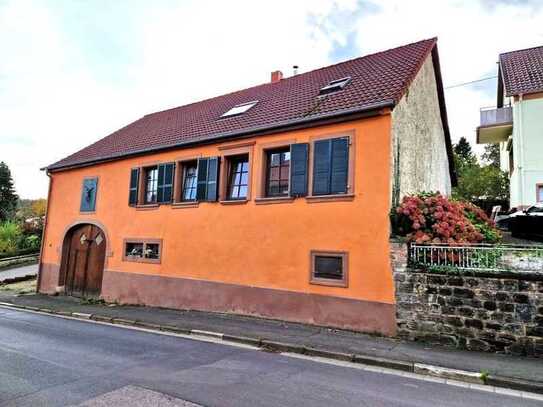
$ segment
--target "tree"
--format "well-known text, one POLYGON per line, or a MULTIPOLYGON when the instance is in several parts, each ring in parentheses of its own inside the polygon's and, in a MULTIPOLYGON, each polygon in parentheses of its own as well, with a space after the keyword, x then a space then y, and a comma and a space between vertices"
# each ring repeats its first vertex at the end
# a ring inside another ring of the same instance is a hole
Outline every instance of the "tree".
POLYGON ((13 180, 8 166, 4 162, 0 162, 0 221, 4 221, 10 219, 14 216, 15 210, 17 206, 18 198, 17 194, 15 192, 13 180))
POLYGON ((465 137, 461 137, 458 142, 458 143, 454 145, 454 152, 456 156, 460 159, 465 162, 469 162, 476 161, 476 157, 473 153, 471 146, 465 137))
POLYGON ((500 168, 500 151, 499 144, 486 144, 484 148, 485 151, 482 155, 482 159, 490 165, 500 168))
POLYGON ((458 186, 453 189, 453 198, 480 203, 480 201, 507 201, 509 196, 509 179, 506 173, 500 170, 499 165, 499 146, 497 158, 495 152, 495 147, 489 148, 485 148, 485 153, 482 157, 490 164, 486 164, 481 165, 473 153, 469 144, 466 139, 462 137, 454 147, 454 154, 455 162, 458 174, 458 186))

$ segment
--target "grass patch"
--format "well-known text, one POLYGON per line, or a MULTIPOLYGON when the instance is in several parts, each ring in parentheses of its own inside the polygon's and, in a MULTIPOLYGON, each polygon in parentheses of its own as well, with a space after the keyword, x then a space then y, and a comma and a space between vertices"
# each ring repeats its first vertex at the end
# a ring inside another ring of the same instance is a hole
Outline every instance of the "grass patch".
POLYGON ((31 280, 23 281, 15 283, 7 284, 0 285, 0 291, 8 292, 12 293, 16 295, 27 294, 36 292, 36 286, 37 280, 33 279, 31 280))

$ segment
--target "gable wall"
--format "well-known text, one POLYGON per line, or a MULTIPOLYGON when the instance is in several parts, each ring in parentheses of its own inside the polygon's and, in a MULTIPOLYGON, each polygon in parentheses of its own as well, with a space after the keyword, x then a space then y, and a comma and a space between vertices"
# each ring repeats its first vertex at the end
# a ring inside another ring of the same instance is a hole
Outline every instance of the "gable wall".
POLYGON ((429 55, 406 93, 392 112, 392 137, 391 180, 392 202, 396 202, 406 195, 423 191, 438 191, 449 196, 451 192, 451 184, 444 132, 440 113, 434 68, 431 55, 429 55))

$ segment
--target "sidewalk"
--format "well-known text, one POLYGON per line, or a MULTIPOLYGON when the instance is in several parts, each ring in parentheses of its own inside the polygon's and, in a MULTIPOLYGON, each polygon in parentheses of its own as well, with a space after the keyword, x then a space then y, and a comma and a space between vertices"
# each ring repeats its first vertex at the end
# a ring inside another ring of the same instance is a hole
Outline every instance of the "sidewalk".
POLYGON ((9 303, 16 305, 51 310, 52 312, 92 314, 92 318, 102 321, 144 326, 151 328, 184 332, 195 330, 215 332, 225 334, 223 339, 238 340, 242 337, 255 344, 278 351, 284 350, 353 360, 398 369, 413 371, 413 364, 423 364, 478 373, 489 372, 487 384, 543 393, 543 360, 532 358, 457 350, 435 345, 424 344, 300 324, 233 315, 192 311, 184 311, 138 306, 114 306, 102 304, 88 304, 77 299, 63 296, 54 297, 37 294, 17 296, 11 291, 0 292, 0 302, 9 303))
POLYGON ((13 281, 15 279, 19 279, 27 277, 36 276, 38 272, 38 264, 32 264, 25 266, 20 266, 3 270, 0 269, 0 283, 9 281, 13 281))

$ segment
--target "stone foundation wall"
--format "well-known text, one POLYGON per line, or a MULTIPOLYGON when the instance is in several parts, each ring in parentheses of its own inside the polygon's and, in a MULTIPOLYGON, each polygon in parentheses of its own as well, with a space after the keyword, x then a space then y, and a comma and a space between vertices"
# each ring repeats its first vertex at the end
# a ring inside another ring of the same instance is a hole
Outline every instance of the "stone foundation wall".
POLYGON ((543 277, 536 278, 532 275, 498 275, 489 277, 462 275, 452 275, 429 273, 419 270, 412 270, 407 267, 407 245, 396 242, 391 242, 391 255, 396 291, 396 301, 397 331, 399 336, 407 339, 434 342, 472 350, 509 353, 519 355, 543 357, 543 277))

